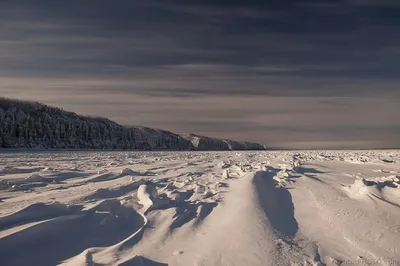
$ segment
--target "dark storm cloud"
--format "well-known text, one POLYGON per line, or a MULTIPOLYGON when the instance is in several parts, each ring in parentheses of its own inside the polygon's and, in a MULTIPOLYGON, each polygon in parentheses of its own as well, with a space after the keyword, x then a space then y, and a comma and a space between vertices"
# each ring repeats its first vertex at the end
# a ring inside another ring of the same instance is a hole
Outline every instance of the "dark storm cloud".
MULTIPOLYGON (((205 113, 198 113, 191 104, 185 106, 187 113, 200 116, 197 125, 188 117, 183 117, 181 109, 176 109, 181 101, 192 102, 199 97, 206 99, 219 98, 219 105, 226 107, 231 98, 249 97, 260 98, 283 97, 308 98, 319 97, 324 101, 321 110, 335 114, 344 108, 338 97, 349 97, 353 99, 351 106, 361 98, 399 99, 400 39, 400 2, 387 0, 297 1, 280 0, 266 1, 245 1, 121 0, 117 1, 91 0, 83 1, 18 0, 14 1, 0 1, 0 91, 2 95, 39 100, 72 108, 78 111, 109 116, 125 123, 143 123, 179 131, 193 130, 213 133, 234 131, 234 123, 242 123, 236 131, 252 131, 252 140, 264 141, 266 132, 275 130, 261 127, 274 122, 265 116, 256 126, 247 121, 255 115, 266 112, 266 107, 260 104, 256 109, 237 112, 233 106, 224 116, 225 126, 216 127, 216 122, 204 123, 210 117, 205 113), (163 106, 170 108, 170 113, 180 123, 163 124, 163 106), (125 114, 133 103, 137 106, 134 117, 125 114), (102 104, 125 103, 116 105, 105 114, 102 104)), ((317 124, 290 128, 292 123, 289 118, 286 125, 277 125, 283 132, 302 133, 295 140, 309 140, 331 136, 317 124), (315 137, 316 132, 305 132, 314 129, 319 130, 321 136, 315 137)), ((293 111, 305 117, 314 111, 301 103, 286 110, 274 105, 274 110, 267 109, 270 115, 278 110, 283 117, 289 117, 293 111)), ((355 127, 364 126, 369 120, 360 113, 360 117, 353 117, 355 127)), ((400 121, 392 121, 393 127, 376 127, 379 132, 394 132, 400 121)), ((224 110, 206 102, 207 106, 215 114, 224 110)), ((343 134, 342 139, 347 140, 351 134, 343 134)), ((391 118, 382 112, 383 120, 391 118)), ((390 135, 396 144, 400 140, 390 135)), ((363 130, 353 129, 358 135, 363 130)), ((367 104, 359 108, 363 110, 368 108, 367 104)), ((384 102, 378 104, 393 106, 384 102)), ((365 133, 368 138, 374 134, 365 133)), ((247 138, 244 133, 239 138, 247 138)))
POLYGON ((305 1, 268 1, 268 5, 261 1, 196 1, 192 3, 185 1, 118 1, 118 4, 107 1, 45 1, 6 1, 1 3, 1 25, 2 46, 11 49, 8 58, 14 69, 33 74, 31 69, 36 65, 36 72, 61 74, 85 71, 93 74, 106 72, 110 67, 117 65, 128 67, 151 67, 178 64, 226 64, 246 66, 279 65, 299 68, 305 64, 310 65, 341 66, 349 64, 345 69, 321 70, 309 69, 296 74, 335 76, 341 75, 382 78, 396 78, 393 68, 399 64, 391 49, 400 45, 400 38, 394 33, 400 22, 400 7, 375 4, 361 5, 356 2, 328 1, 315 4, 305 1), (20 55, 20 62, 13 55, 20 55))

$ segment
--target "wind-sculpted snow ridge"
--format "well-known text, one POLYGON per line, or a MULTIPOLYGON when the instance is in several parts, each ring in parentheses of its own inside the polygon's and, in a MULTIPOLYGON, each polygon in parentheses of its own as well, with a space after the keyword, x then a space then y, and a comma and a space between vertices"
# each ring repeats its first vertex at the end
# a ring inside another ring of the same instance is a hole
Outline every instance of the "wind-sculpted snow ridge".
POLYGON ((98 118, 81 116, 71 112, 64 111, 58 108, 47 106, 39 103, 18 101, 4 98, 0 98, 0 148, 21 148, 94 149, 131 150, 232 150, 240 149, 253 150, 266 149, 263 145, 248 143, 243 143, 213 139, 213 143, 209 143, 208 138, 204 137, 198 137, 208 143, 199 147, 194 146, 192 142, 179 135, 168 131, 136 126, 125 127, 105 118, 98 118), (226 142, 233 144, 219 145, 226 142))
POLYGON ((93 265, 241 265, 400 265, 400 151, 309 151, 178 152, 20 152, 0 153, 0 264, 9 266, 40 265, 70 265, 74 266, 93 265))

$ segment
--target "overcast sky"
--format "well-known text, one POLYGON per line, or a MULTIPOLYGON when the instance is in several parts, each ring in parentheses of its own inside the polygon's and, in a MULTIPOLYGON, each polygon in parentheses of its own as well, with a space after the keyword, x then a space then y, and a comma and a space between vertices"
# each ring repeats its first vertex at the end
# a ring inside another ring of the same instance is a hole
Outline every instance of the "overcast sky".
POLYGON ((83 114, 108 117, 122 124, 144 125, 178 132, 192 132, 212 136, 254 141, 277 147, 341 148, 400 147, 400 0, 291 1, 287 0, 257 1, 120 0, 116 1, 94 0, 77 1, 31 0, 0 0, 0 94, 4 96, 39 101, 83 114))

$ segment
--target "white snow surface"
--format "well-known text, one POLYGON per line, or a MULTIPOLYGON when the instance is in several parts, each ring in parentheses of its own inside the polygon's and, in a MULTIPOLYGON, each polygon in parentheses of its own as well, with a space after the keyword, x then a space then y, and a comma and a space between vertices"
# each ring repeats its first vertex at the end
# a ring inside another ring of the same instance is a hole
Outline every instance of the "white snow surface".
POLYGON ((10 152, 0 153, 0 265, 9 266, 34 265, 153 265, 205 265, 400 265, 400 150, 379 151, 277 151, 243 152, 10 152))

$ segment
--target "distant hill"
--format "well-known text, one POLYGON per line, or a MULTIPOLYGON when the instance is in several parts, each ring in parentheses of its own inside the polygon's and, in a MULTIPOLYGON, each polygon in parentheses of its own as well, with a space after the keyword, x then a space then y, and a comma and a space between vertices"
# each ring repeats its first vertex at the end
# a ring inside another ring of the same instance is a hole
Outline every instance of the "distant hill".
POLYGON ((183 137, 188 140, 192 143, 196 150, 263 150, 267 148, 263 145, 255 143, 243 141, 239 141, 220 139, 202 136, 190 133, 186 134, 182 134, 183 137))
POLYGON ((216 139, 192 134, 179 135, 168 131, 137 126, 123 126, 105 118, 83 116, 54 107, 35 102, 22 101, 4 98, 0 98, 0 148, 26 148, 91 149, 136 150, 263 150, 266 146, 255 143, 216 139))

